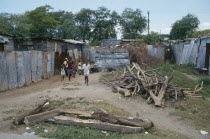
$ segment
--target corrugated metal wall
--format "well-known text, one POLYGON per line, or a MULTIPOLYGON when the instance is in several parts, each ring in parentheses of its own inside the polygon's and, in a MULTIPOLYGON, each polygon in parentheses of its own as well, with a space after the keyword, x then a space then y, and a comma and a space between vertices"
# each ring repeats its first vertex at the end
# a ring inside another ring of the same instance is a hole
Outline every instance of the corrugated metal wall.
POLYGON ((110 68, 122 68, 128 65, 130 65, 129 54, 126 48, 112 48, 114 49, 110 48, 108 49, 96 48, 95 59, 95 66, 103 69, 110 68))
POLYGON ((0 52, 0 91, 4 91, 10 89, 23 86, 25 85, 29 85, 32 81, 35 82, 42 80, 43 77, 47 77, 55 75, 54 74, 54 52, 50 52, 32 51, 14 51, 10 52, 0 52))
POLYGON ((150 45, 147 46, 148 55, 156 58, 164 60, 165 54, 165 47, 157 46, 157 47, 150 45))

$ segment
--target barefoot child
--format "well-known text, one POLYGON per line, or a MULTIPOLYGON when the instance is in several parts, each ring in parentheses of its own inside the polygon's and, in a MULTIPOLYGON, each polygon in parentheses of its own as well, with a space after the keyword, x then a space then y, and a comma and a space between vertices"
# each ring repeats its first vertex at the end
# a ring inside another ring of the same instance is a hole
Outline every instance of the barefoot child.
POLYGON ((89 81, 88 76, 90 73, 89 68, 90 70, 90 66, 87 61, 83 66, 85 79, 85 83, 88 87, 88 79, 89 81))
POLYGON ((61 68, 61 81, 65 80, 64 79, 65 73, 66 75, 65 71, 65 67, 62 63, 61 68))

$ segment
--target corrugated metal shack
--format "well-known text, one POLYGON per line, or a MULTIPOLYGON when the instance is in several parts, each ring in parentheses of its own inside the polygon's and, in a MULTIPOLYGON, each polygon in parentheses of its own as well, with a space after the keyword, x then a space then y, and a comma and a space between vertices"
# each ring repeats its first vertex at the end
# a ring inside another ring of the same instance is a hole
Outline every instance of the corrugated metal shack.
POLYGON ((130 65, 129 54, 127 48, 96 48, 95 59, 95 66, 103 69, 112 68, 122 68, 128 65, 130 65))
POLYGON ((196 65, 198 69, 204 70, 208 70, 210 74, 210 37, 203 37, 201 38, 190 38, 173 45, 172 44, 172 49, 173 57, 177 65, 178 64, 188 64, 190 63, 196 65))
POLYGON ((19 43, 16 44, 15 49, 15 50, 19 51, 23 51, 36 50, 44 52, 57 52, 61 53, 64 52, 68 52, 70 50, 78 49, 79 51, 83 51, 84 47, 85 47, 84 42, 74 40, 66 39, 65 40, 49 38, 31 38, 28 40, 19 40, 19 43))
POLYGON ((5 34, 0 33, 0 51, 13 51, 14 49, 14 43, 13 36, 5 34))
POLYGON ((33 82, 36 82, 42 80, 42 78, 46 78, 54 75, 54 52, 50 52, 32 51, 13 51, 11 52, 0 52, 0 91, 4 91, 18 87, 25 86, 23 85, 28 85, 33 82))

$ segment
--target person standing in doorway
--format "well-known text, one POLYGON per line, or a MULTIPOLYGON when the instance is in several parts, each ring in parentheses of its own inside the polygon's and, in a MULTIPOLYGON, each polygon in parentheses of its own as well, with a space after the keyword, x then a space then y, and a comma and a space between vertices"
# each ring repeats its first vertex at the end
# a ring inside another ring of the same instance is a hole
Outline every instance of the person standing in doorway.
POLYGON ((86 63, 82 65, 84 66, 82 67, 84 71, 85 81, 85 83, 88 87, 89 78, 88 77, 90 73, 90 66, 88 62, 86 60, 86 63))

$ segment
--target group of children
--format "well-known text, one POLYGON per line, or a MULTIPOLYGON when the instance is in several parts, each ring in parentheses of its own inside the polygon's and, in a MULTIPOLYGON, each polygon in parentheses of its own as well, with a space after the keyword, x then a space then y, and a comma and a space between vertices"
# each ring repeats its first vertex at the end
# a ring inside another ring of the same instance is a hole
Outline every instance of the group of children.
POLYGON ((82 70, 85 78, 85 83, 88 87, 88 79, 89 81, 88 77, 90 73, 90 66, 88 62, 87 62, 81 66, 82 64, 79 60, 78 64, 75 64, 73 60, 71 58, 69 59, 65 58, 65 60, 61 66, 61 81, 63 81, 65 76, 68 76, 70 82, 71 76, 74 76, 75 78, 76 73, 78 70, 79 68, 80 73, 82 70))

